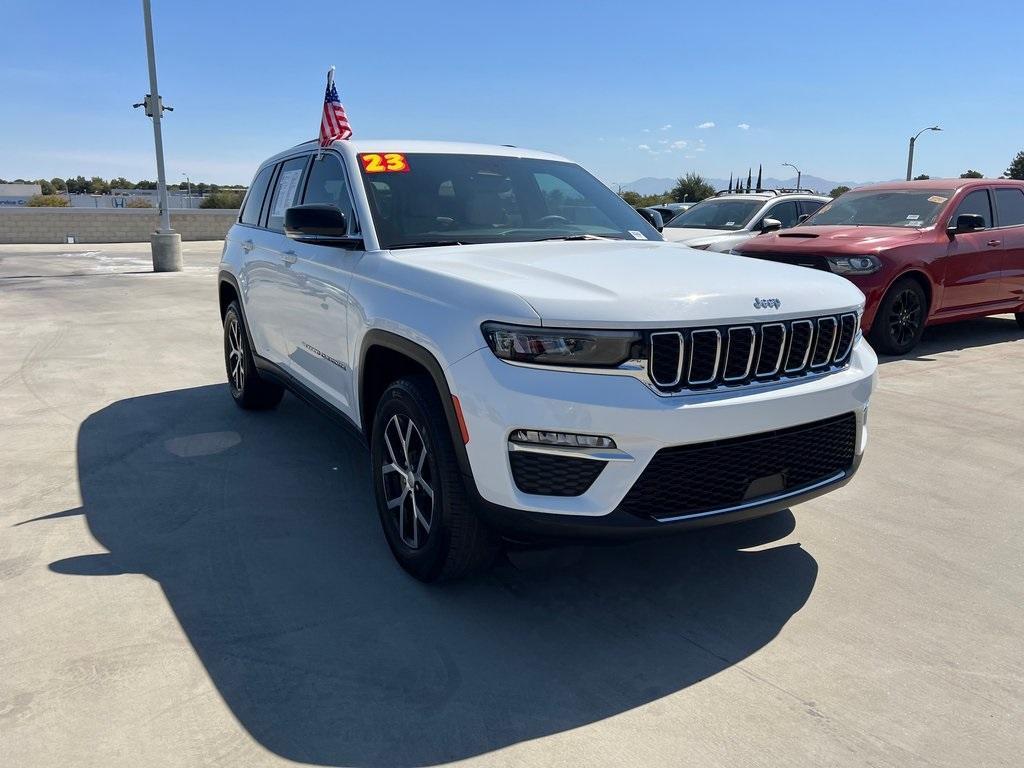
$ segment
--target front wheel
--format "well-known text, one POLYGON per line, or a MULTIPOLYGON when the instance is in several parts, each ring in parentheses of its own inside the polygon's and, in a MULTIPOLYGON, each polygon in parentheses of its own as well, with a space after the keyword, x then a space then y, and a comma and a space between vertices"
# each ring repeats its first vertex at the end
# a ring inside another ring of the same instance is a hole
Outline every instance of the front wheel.
POLYGON ((1018 324, 1021 328, 1024 328, 1024 311, 1019 313, 1015 313, 1015 317, 1018 324))
POLYGON ((904 355, 913 349, 919 342, 924 329, 927 315, 927 298, 920 284, 912 278, 902 278, 893 285, 884 297, 875 316, 869 336, 872 344, 878 351, 893 355, 904 355))
POLYGON ((378 511, 389 547, 401 566, 417 579, 427 582, 456 578, 484 568, 492 562, 499 547, 498 539, 487 529, 472 510, 457 463, 440 398, 431 380, 424 376, 411 376, 392 383, 382 396, 376 411, 371 439, 372 468, 378 511))

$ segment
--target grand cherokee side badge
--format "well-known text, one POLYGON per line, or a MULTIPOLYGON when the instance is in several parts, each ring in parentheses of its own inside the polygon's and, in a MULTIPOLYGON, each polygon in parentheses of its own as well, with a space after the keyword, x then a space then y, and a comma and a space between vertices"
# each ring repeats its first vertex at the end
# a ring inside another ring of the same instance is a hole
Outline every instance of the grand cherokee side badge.
POLYGON ((775 309, 777 310, 781 308, 781 300, 777 298, 763 298, 755 297, 753 301, 753 305, 755 309, 775 309))

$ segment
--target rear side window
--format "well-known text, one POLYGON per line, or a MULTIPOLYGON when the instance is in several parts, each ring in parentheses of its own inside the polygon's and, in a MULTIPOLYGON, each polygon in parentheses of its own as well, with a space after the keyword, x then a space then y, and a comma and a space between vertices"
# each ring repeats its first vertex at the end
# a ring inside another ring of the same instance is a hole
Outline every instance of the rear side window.
POLYGON ((991 207, 987 190, 982 189, 970 192, 967 196, 960 204, 950 223, 955 223, 960 215, 969 214, 973 214, 982 216, 984 220, 984 227, 989 229, 992 225, 992 216, 991 207))
POLYGON ((995 190, 996 202, 999 215, 999 226, 1016 226, 1024 224, 1024 190, 1009 188, 1000 188, 995 190))
POLYGON ((258 225, 262 206, 274 166, 268 166, 257 174, 250 188, 241 212, 240 222, 245 224, 258 225))
POLYGON ((338 207, 346 217, 350 231, 353 231, 352 206, 347 180, 337 156, 326 154, 318 160, 314 160, 309 175, 304 197, 303 204, 329 204, 338 207))
POLYGON ((285 211, 298 203, 302 178, 307 161, 307 157, 303 156, 286 161, 281 166, 275 185, 267 221, 267 228, 283 232, 283 221, 285 211))
POLYGON ((800 215, 811 215, 821 208, 825 204, 821 201, 811 200, 799 200, 800 215))

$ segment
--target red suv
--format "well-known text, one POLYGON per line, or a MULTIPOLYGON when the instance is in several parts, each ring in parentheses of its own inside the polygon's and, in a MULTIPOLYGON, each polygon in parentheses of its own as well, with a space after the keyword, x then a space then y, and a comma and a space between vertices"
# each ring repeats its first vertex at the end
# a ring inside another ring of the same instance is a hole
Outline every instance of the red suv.
POLYGON ((891 354, 906 354, 917 344, 926 325, 1014 311, 1018 322, 1024 328, 1024 182, 1001 179, 939 179, 863 186, 843 194, 794 228, 754 238, 735 247, 735 254, 831 271, 849 278, 867 296, 862 326, 877 350, 891 354))

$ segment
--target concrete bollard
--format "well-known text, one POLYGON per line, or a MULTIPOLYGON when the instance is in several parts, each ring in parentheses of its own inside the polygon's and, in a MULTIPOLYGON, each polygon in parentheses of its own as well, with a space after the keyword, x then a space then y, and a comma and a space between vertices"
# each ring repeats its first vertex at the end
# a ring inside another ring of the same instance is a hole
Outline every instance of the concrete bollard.
POLYGON ((182 271, 183 266, 181 247, 181 235, 176 232, 153 232, 151 236, 151 243, 153 267, 154 272, 182 271))

